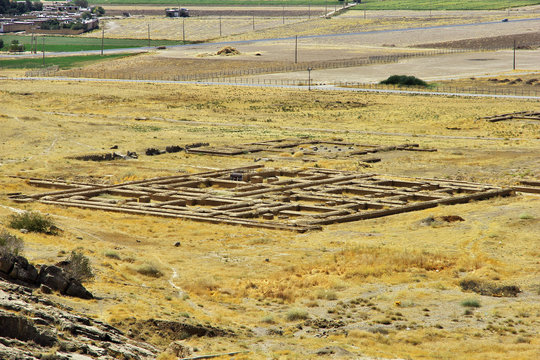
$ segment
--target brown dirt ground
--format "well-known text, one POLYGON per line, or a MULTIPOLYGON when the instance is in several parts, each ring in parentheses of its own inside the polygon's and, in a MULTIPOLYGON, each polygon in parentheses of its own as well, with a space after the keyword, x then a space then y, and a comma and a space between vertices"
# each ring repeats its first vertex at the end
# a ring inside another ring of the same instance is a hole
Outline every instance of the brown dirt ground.
POLYGON ((536 32, 534 33, 529 33, 499 36, 478 38, 469 39, 454 41, 450 41, 415 45, 415 47, 426 48, 439 48, 462 49, 474 49, 481 48, 486 49, 491 48, 495 49, 504 48, 512 48, 515 40, 517 49, 530 48, 535 48, 540 46, 540 32, 536 32))

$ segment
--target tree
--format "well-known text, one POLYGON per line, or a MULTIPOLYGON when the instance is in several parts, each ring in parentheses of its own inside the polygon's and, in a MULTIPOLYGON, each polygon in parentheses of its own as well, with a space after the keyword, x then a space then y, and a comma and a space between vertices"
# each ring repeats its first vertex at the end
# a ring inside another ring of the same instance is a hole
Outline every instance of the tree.
POLYGON ((84 29, 84 25, 79 21, 72 23, 70 27, 73 30, 79 30, 84 29))
POLYGON ((105 12, 104 8, 100 6, 97 6, 92 9, 92 13, 96 14, 99 17, 103 16, 105 13, 105 12))
POLYGON ((4 47, 4 43, 2 39, 0 39, 0 50, 4 47))
POLYGON ((88 6, 88 0, 74 0, 72 3, 77 6, 85 8, 89 7, 88 6))

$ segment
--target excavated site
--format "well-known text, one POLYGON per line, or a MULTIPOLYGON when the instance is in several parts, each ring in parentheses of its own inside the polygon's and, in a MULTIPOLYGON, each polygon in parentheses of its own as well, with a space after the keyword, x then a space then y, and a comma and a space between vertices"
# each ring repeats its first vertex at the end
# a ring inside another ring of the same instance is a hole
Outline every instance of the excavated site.
MULTIPOLYGON (((332 17, 314 17, 325 10, 323 4, 307 10, 301 6, 286 8, 231 9, 197 7, 186 21, 191 40, 216 37, 215 42, 165 47, 143 54, 68 68, 36 78, 22 77, 27 69, 0 69, 0 360, 347 359, 377 360, 404 359, 538 359, 540 351, 540 104, 538 94, 538 19, 532 18, 538 8, 474 12, 446 11, 348 11, 332 17), (406 72, 436 82, 413 94, 398 86, 379 87, 363 84, 406 72), (521 45, 517 53, 518 70, 511 71, 512 53, 506 46, 516 38, 521 45), (237 41, 230 56, 216 56, 226 40, 237 41), (240 16, 246 29, 237 35, 229 29, 240 16), (298 33, 300 59, 294 63, 293 40, 298 33), (243 84, 227 83, 237 76, 245 77, 243 84), (224 35, 216 38, 223 17, 224 35), (330 81, 356 81, 333 86, 330 81)), ((161 6, 115 5, 116 18, 104 19, 112 36, 145 38, 150 30, 178 40, 179 19, 160 18, 161 6)))

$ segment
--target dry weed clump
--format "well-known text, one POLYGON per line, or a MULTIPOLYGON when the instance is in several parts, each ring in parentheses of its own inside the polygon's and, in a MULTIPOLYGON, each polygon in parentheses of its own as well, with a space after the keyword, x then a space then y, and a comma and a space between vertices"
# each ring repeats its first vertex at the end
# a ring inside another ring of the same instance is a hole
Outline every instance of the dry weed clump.
POLYGON ((337 291, 344 290, 351 286, 346 282, 355 279, 378 278, 407 272, 413 270, 438 271, 453 267, 456 263, 456 259, 445 255, 422 252, 393 250, 370 247, 357 247, 357 248, 345 250, 316 262, 287 267, 263 280, 252 279, 243 286, 242 296, 260 297, 277 299, 290 303, 313 292, 312 299, 336 300, 338 296, 337 291))
POLYGON ((463 291, 472 291, 481 295, 487 296, 502 297, 516 297, 521 291, 519 287, 515 285, 500 285, 490 282, 482 280, 476 279, 465 279, 460 281, 459 285, 463 291))
POLYGON ((162 276, 163 276, 163 274, 156 265, 150 263, 146 263, 135 267, 135 271, 140 274, 151 277, 158 278, 162 276))
POLYGON ((427 252, 405 251, 365 247, 359 247, 353 249, 345 250, 335 256, 335 262, 329 270, 344 274, 344 278, 356 278, 379 277, 392 274, 398 272, 406 272, 415 269, 419 269, 427 271, 437 271, 446 269, 455 265, 455 259, 445 255, 439 254, 432 254, 427 252))
POLYGON ((24 246, 24 241, 16 236, 9 233, 8 231, 3 230, 0 233, 0 256, 4 254, 10 254, 19 255, 23 252, 24 246))
POLYGON ((203 277, 192 278, 186 281, 182 284, 182 288, 191 293, 199 295, 206 295, 211 293, 220 289, 220 285, 218 279, 212 276, 201 276, 203 277))

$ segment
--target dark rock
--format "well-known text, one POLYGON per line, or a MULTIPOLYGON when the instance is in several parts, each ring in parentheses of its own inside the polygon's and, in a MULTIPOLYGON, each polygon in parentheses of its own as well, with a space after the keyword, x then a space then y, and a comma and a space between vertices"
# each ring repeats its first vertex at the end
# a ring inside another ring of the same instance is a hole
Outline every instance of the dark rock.
POLYGON ((65 275, 63 271, 60 267, 43 265, 40 270, 38 282, 47 286, 54 290, 64 293, 69 285, 69 279, 65 275))
POLYGON ((0 253, 0 272, 1 272, 5 274, 9 274, 13 268, 13 267, 15 263, 15 256, 11 254, 7 253, 0 253))
POLYGON ((178 247, 182 244, 179 242, 175 242, 174 246, 177 247, 178 247))
POLYGON ((167 146, 166 148, 166 152, 169 153, 174 153, 179 152, 183 150, 184 150, 184 148, 180 146, 172 145, 174 146, 167 146))
POLYGON ((354 355, 354 354, 340 347, 336 346, 327 346, 316 351, 317 356, 318 355, 335 355, 341 357, 339 358, 355 356, 354 355))
POLYGON ((159 155, 162 154, 162 151, 156 148, 147 148, 145 152, 146 155, 149 156, 159 155))
POLYGON ((15 262, 9 276, 14 279, 22 281, 29 284, 34 284, 36 281, 38 276, 38 272, 34 266, 28 263, 27 259, 21 256, 15 257, 15 262))
POLYGON ((33 341, 37 344, 42 346, 49 347, 53 346, 57 341, 55 336, 48 332, 41 332, 37 330, 32 321, 23 316, 18 315, 5 312, 0 310, 0 337, 4 337, 16 339, 23 341, 33 341))
POLYGON ((135 360, 146 360, 155 359, 160 351, 149 344, 134 341, 127 338, 117 329, 111 326, 89 318, 71 313, 72 309, 64 305, 56 304, 50 300, 44 301, 38 296, 32 294, 31 289, 5 281, 0 279, 0 360, 30 360, 45 359, 66 360, 83 357, 77 354, 85 354, 84 358, 107 359, 117 358, 135 360))
POLYGON ((91 299, 94 297, 93 296, 79 281, 75 279, 71 279, 69 284, 65 292, 67 295, 84 299, 91 299))
POLYGON ((112 145, 114 146, 110 147, 110 149, 118 149, 118 145, 112 145))

